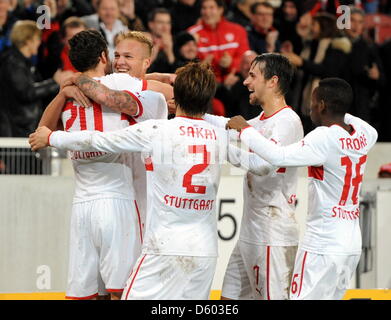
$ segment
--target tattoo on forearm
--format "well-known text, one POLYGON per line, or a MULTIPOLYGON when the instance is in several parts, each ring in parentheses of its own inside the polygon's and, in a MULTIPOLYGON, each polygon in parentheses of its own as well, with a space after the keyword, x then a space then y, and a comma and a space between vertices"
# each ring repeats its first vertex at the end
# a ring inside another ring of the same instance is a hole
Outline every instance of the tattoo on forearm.
POLYGON ((115 111, 121 112, 125 113, 129 115, 135 115, 138 110, 138 105, 136 101, 127 93, 123 91, 112 90, 108 88, 100 83, 85 75, 82 75, 77 78, 76 83, 75 83, 82 92, 88 97, 98 103, 102 105, 106 106, 115 111))

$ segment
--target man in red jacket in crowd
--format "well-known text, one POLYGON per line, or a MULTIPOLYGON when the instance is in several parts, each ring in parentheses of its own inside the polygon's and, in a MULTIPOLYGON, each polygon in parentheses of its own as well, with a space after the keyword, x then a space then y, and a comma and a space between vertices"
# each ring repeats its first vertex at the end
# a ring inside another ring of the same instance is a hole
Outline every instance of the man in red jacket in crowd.
POLYGON ((227 21, 224 17, 224 0, 201 0, 201 21, 187 30, 196 38, 198 47, 198 57, 202 60, 211 62, 213 68, 218 82, 222 83, 227 76, 235 74, 240 68, 241 59, 243 55, 249 49, 247 32, 241 25, 227 21))

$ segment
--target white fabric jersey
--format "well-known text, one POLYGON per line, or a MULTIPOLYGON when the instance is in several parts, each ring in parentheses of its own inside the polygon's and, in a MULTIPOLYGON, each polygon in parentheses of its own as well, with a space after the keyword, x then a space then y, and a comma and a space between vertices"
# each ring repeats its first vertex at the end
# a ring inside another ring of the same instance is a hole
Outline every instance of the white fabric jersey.
MULTIPOLYGON (((167 255, 202 256, 217 256, 217 232, 215 210, 215 203, 220 174, 220 165, 227 157, 227 146, 228 138, 227 131, 216 128, 202 119, 178 117, 171 120, 151 120, 131 126, 119 131, 105 133, 84 131, 71 133, 61 132, 54 132, 50 137, 50 144, 55 147, 76 150, 95 149, 106 152, 146 151, 151 153, 151 170, 148 176, 148 209, 145 234, 142 252, 146 254, 167 255)), ((154 93, 145 91, 140 94, 147 96, 154 93)), ((260 158, 252 154, 252 159, 260 158)))
MULTIPOLYGON (((139 108, 137 116, 133 117, 113 111, 107 107, 94 103, 92 108, 84 108, 80 106, 75 102, 71 101, 67 103, 62 113, 62 120, 65 130, 70 132, 84 130, 111 131, 123 128, 142 120, 149 119, 159 113, 166 112, 167 108, 163 95, 158 94, 145 99, 135 96, 131 92, 141 91, 146 86, 146 82, 125 74, 117 73, 94 79, 111 89, 125 91, 137 98, 139 108)), ((128 199, 134 199, 134 193, 132 181, 132 175, 129 166, 130 158, 130 154, 113 154, 90 149, 87 150, 71 152, 71 157, 74 169, 76 182, 74 202, 78 202, 109 197, 128 199)))
POLYGON ((274 165, 281 167, 288 166, 310 166, 309 171, 309 202, 306 229, 301 249, 307 251, 320 254, 339 254, 348 255, 361 254, 361 235, 359 223, 359 207, 358 198, 368 152, 377 140, 377 131, 363 120, 346 114, 345 121, 355 129, 351 135, 344 129, 336 124, 329 127, 319 127, 311 132, 301 141, 286 147, 279 147, 263 137, 252 126, 241 131, 241 140, 247 144, 252 150, 274 165))
MULTIPOLYGON (((243 186, 243 195, 244 199, 243 214, 241 225, 240 239, 246 242, 259 245, 294 246, 298 244, 298 226, 295 217, 295 205, 298 170, 297 168, 275 168, 271 167, 271 173, 263 176, 256 175, 250 172, 247 172, 243 186)), ((290 107, 286 107, 271 116, 266 117, 263 112, 257 117, 248 121, 251 126, 265 137, 278 145, 285 146, 296 142, 303 138, 303 128, 299 117, 290 107)), ((221 119, 208 115, 204 119, 219 126, 225 126, 226 120, 221 119)))

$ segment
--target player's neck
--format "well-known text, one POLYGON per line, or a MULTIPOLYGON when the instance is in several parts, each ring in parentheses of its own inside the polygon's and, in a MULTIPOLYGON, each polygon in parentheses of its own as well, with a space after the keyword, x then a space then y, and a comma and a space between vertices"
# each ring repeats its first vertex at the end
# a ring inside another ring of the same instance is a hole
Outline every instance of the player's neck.
POLYGON ((326 126, 329 127, 333 125, 337 125, 341 127, 350 133, 353 131, 353 128, 349 125, 344 122, 344 116, 337 116, 333 117, 331 116, 324 119, 322 119, 321 124, 322 126, 326 126))
POLYGON ((272 116, 274 114, 287 106, 285 99, 283 96, 271 96, 271 97, 264 100, 262 104, 262 108, 266 117, 272 116))
POLYGON ((204 114, 200 114, 202 113, 195 115, 190 115, 180 109, 180 107, 177 107, 176 113, 176 117, 181 117, 198 118, 203 118, 204 114))
POLYGON ((86 71, 83 73, 89 77, 93 78, 96 77, 101 77, 105 76, 105 71, 104 69, 97 66, 96 68, 86 71))

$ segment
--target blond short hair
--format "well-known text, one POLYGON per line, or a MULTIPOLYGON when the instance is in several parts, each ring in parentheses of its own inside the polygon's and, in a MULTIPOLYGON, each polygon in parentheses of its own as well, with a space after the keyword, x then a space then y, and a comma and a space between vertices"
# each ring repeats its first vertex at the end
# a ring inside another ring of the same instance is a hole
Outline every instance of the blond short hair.
POLYGON ((116 46, 119 42, 120 42, 124 40, 134 40, 139 42, 145 45, 148 51, 148 57, 152 56, 153 43, 151 39, 143 32, 137 31, 123 31, 125 32, 121 32, 116 36, 115 41, 116 46))
POLYGON ((26 45, 27 41, 33 39, 35 35, 41 36, 41 30, 37 27, 36 22, 29 20, 20 20, 15 23, 13 27, 11 32, 10 37, 12 44, 18 48, 19 49, 25 45, 26 45))

